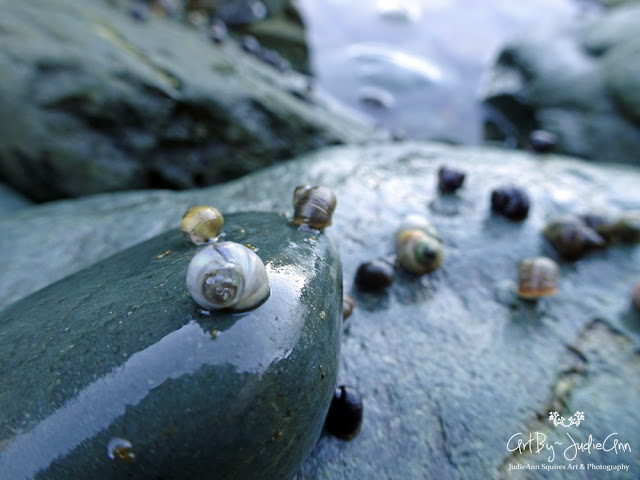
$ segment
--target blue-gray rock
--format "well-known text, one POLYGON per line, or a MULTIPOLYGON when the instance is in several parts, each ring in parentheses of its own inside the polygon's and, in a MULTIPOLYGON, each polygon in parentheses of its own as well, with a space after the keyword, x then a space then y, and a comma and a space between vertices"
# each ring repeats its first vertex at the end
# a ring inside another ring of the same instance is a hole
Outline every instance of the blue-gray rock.
POLYGON ((286 74, 242 51, 235 41, 212 43, 205 33, 153 15, 143 22, 98 0, 83 2, 56 0, 43 3, 1 1, 0 35, 0 117, 4 126, 0 132, 0 178, 35 200, 48 200, 107 191, 143 188, 190 188, 221 182, 322 146, 368 140, 379 135, 372 126, 320 94, 308 91, 307 78, 290 72, 286 74))
POLYGON ((549 219, 565 213, 640 210, 640 171, 637 167, 586 162, 552 154, 543 160, 535 153, 409 142, 401 144, 327 148, 220 186, 185 192, 140 192, 104 195, 34 207, 1 221, 0 249, 4 252, 0 290, 15 300, 29 291, 30 272, 43 271, 40 286, 150 235, 174 228, 188 204, 211 204, 225 212, 259 209, 292 213, 292 190, 301 183, 327 185, 336 193, 337 203, 332 225, 324 231, 339 247, 343 268, 344 289, 357 300, 342 342, 339 382, 359 389, 365 402, 361 433, 349 443, 324 435, 298 473, 298 479, 407 478, 485 479, 490 478, 593 478, 594 472, 509 470, 510 464, 544 464, 549 453, 509 452, 509 442, 539 432, 565 445, 557 446, 555 464, 628 465, 629 471, 608 473, 611 478, 637 479, 640 471, 635 448, 640 444, 640 377, 636 374, 640 360, 640 316, 631 308, 630 291, 640 277, 640 246, 621 244, 590 253, 576 262, 562 261, 540 233, 549 219), (378 258, 394 259, 394 231, 406 214, 422 214, 434 225, 442 240, 444 256, 439 270, 419 278, 396 269, 394 283, 382 294, 358 292, 352 283, 359 264, 378 258), (551 257, 559 263, 558 294, 534 303, 518 299, 514 292, 519 260, 542 255, 551 257), (532 205, 525 221, 515 223, 491 213, 490 191, 511 182, 526 189, 532 205), (614 431, 619 442, 630 443, 632 452, 581 451, 571 463, 562 456, 569 443, 568 432, 579 442, 601 442, 614 431), (439 194, 437 172, 443 164, 466 172, 465 183, 454 195, 439 194), (555 427, 547 418, 555 410, 567 420, 579 410, 585 417, 579 427, 555 427))
POLYGON ((31 201, 10 187, 3 183, 0 183, 0 216, 6 216, 14 214, 19 210, 34 204, 31 201))
POLYGON ((138 478, 209 478, 232 479, 291 479, 319 437, 336 383, 342 324, 342 286, 340 262, 335 248, 327 236, 289 226, 285 216, 263 212, 227 215, 223 239, 252 246, 265 264, 271 292, 267 300, 256 308, 240 313, 202 310, 190 296, 185 284, 187 266, 198 249, 177 228, 141 243, 32 294, 0 313, 0 479, 138 478))
POLYGON ((557 135, 556 151, 562 152, 601 162, 640 163, 640 38, 637 34, 637 26, 640 21, 640 5, 635 2, 606 11, 599 17, 578 20, 571 24, 549 25, 521 35, 503 48, 485 82, 481 96, 485 104, 498 113, 492 115, 488 136, 491 140, 506 138, 524 148, 529 146, 529 136, 533 130, 542 129, 557 135))

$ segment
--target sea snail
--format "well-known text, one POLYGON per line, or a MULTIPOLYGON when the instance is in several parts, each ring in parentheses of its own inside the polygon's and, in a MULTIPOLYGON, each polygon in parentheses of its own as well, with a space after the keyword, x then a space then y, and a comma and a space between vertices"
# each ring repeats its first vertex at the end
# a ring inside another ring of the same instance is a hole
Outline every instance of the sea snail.
POLYGON ((440 167, 438 171, 438 187, 441 193, 454 193, 462 186, 465 179, 465 172, 445 165, 440 167))
MULTIPOLYGON (((622 215, 614 219, 608 218, 602 220, 601 223, 593 227, 603 238, 609 242, 640 243, 640 211, 632 210, 623 213, 622 215)), ((588 215, 582 218, 590 218, 588 215)))
POLYGON ((357 270, 354 280, 356 287, 363 291, 375 292, 384 290, 392 284, 394 279, 394 270, 392 265, 381 259, 375 259, 361 264, 357 270))
POLYGON ((560 256, 568 260, 576 260, 592 249, 600 248, 604 247, 606 243, 604 238, 586 224, 581 218, 571 215, 566 215, 551 220, 546 226, 543 231, 543 235, 560 256))
POLYGON ((418 275, 422 275, 433 271, 439 267, 442 261, 443 253, 441 243, 434 227, 424 219, 419 217, 409 216, 397 231, 395 236, 397 260, 401 267, 411 273, 418 275))
POLYGON ((195 255, 188 266, 186 281, 188 290, 195 301, 202 307, 207 310, 227 309, 234 310, 246 310, 256 307, 266 299, 270 292, 268 276, 263 262, 256 253, 244 245, 233 242, 217 242, 206 246, 195 255))
POLYGON ((330 433, 343 440, 348 441, 352 440, 359 432, 362 424, 363 412, 363 400, 360 392, 356 389, 349 386, 341 385, 335 390, 325 422, 325 429, 330 433))
POLYGON ((515 186, 505 186, 494 189, 491 193, 491 207, 493 211, 512 221, 523 221, 528 215, 530 205, 530 201, 528 196, 524 190, 515 186))
POLYGON ((558 275, 558 265, 552 260, 545 257, 538 257, 521 261, 518 267, 518 296, 527 299, 536 299, 540 297, 552 295, 557 292, 556 282, 558 275))
POLYGON ((197 245, 205 244, 218 236, 222 228, 224 221, 222 214, 215 208, 208 206, 193 206, 188 208, 184 215, 180 225, 180 230, 190 237, 191 241, 197 245))
POLYGON ((332 215, 336 205, 336 198, 333 192, 329 188, 322 186, 317 186, 301 185, 295 188, 293 198, 294 213, 291 225, 296 226, 305 225, 313 229, 321 231, 326 227, 330 226, 332 222, 332 215))

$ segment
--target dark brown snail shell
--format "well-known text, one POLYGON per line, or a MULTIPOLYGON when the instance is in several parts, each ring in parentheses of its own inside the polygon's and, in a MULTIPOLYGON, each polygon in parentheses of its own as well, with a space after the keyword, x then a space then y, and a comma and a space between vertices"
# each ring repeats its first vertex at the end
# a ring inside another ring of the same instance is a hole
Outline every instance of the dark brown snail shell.
POLYGON ((554 261, 546 257, 538 257, 521 261, 518 267, 518 296, 527 299, 535 299, 546 296, 553 295, 557 292, 557 288, 556 284, 558 275, 558 266, 554 261))
POLYGON ((347 441, 351 440, 357 435, 361 428, 363 413, 363 401, 361 395, 355 388, 342 385, 335 390, 325 422, 325 429, 330 433, 343 440, 347 441))
POLYGON ((441 193, 453 193, 459 189, 462 186, 465 179, 465 174, 463 171, 447 166, 441 166, 438 171, 438 186, 441 193))
POLYGON ((382 260, 371 260, 360 265, 356 273, 354 283, 359 290, 366 291, 377 292, 384 290, 392 284, 394 279, 394 270, 392 265, 382 260))
POLYGON ((329 188, 322 186, 299 185, 294 191, 293 201, 294 209, 294 213, 291 225, 295 226, 306 225, 311 228, 321 231, 332 224, 332 215, 336 205, 336 198, 333 192, 329 188))
POLYGON ((640 211, 628 211, 608 223, 605 223, 596 227, 596 231, 602 235, 606 239, 611 242, 636 243, 640 243, 640 211))
POLYGON ((494 212, 499 214, 512 221, 522 221, 527 217, 530 206, 529 198, 526 192, 521 188, 514 186, 505 186, 496 188, 491 192, 491 207, 494 212))
POLYGON ((576 260, 593 249, 602 248, 606 245, 605 239, 578 217, 571 215, 567 215, 551 220, 543 230, 543 235, 560 256, 568 260, 576 260))

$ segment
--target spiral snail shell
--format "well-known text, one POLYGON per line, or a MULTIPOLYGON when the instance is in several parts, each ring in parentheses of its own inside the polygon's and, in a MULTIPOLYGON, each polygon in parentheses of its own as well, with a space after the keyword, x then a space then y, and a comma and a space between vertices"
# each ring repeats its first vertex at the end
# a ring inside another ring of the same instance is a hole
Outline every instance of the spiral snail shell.
POLYGON ((215 208, 208 206, 193 206, 188 208, 184 215, 180 225, 180 230, 190 237, 191 240, 194 244, 199 245, 206 243, 218 236, 224 223, 223 215, 215 208))
POLYGON ((332 222, 332 215, 336 205, 336 198, 333 192, 329 188, 322 186, 317 186, 301 185, 295 188, 293 198, 294 213, 291 225, 295 226, 306 225, 311 228, 321 231, 326 227, 330 226, 332 222))
POLYGON ((443 253, 441 243, 434 227, 424 219, 411 216, 398 228, 395 236, 397 260, 401 267, 411 273, 418 275, 422 275, 433 271, 439 267, 442 261, 443 253))
POLYGON ((581 218, 571 215, 567 215, 551 220, 543 230, 543 235, 560 256, 568 260, 576 260, 592 249, 605 247, 606 241, 594 230, 587 225, 581 218))
POLYGON ((234 310, 247 310, 258 306, 268 297, 270 290, 268 278, 264 264, 258 255, 246 246, 233 242, 217 242, 207 246, 195 255, 188 266, 186 281, 187 287, 194 300, 202 307, 207 310, 227 309, 234 310))
POLYGON ((518 267, 518 296, 527 299, 536 299, 545 296, 554 295, 557 291, 556 282, 558 275, 558 266, 554 261, 546 257, 538 257, 521 261, 518 267))

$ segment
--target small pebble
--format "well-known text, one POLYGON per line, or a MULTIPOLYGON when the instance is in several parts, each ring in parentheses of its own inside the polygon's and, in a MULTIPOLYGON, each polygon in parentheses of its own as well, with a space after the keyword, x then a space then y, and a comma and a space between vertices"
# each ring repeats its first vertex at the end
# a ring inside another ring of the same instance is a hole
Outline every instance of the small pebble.
POLYGON ((453 193, 459 189, 463 184, 465 177, 465 173, 460 170, 446 166, 441 166, 438 171, 438 186, 441 193, 453 193))
POLYGON ((494 189, 491 194, 491 207, 493 211, 512 221, 523 221, 528 215, 530 204, 528 196, 524 190, 518 187, 512 186, 507 186, 494 189))
POLYGON ((355 284, 360 290, 367 291, 381 291, 385 289, 393 283, 394 275, 394 268, 388 263, 381 260, 374 260, 360 264, 355 276, 355 284))
POLYGON ((547 131, 543 130, 536 130, 532 131, 529 137, 529 142, 533 150, 540 153, 547 153, 551 152, 555 149, 557 142, 557 135, 547 131))
POLYGON ((361 395, 355 388, 342 385, 335 390, 325 422, 325 427, 328 432, 341 439, 347 441, 351 440, 357 435, 361 428, 363 413, 363 403, 361 395))
POLYGON ((257 39, 253 36, 249 35, 245 35, 242 39, 241 43, 243 50, 249 53, 256 54, 260 51, 260 45, 257 39))
POLYGON ((145 5, 140 3, 136 3, 131 7, 130 12, 131 17, 135 20, 142 22, 147 21, 149 17, 149 8, 145 5))
POLYGON ((215 19, 212 23, 209 29, 209 37, 213 42, 217 43, 221 43, 226 40, 228 35, 228 31, 225 23, 221 20, 215 19))

